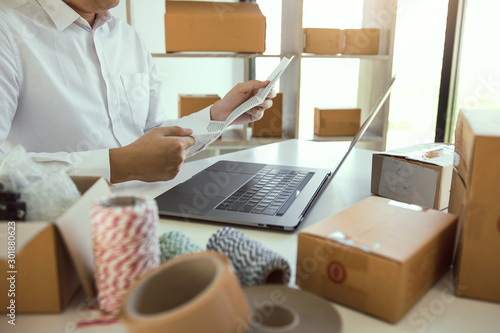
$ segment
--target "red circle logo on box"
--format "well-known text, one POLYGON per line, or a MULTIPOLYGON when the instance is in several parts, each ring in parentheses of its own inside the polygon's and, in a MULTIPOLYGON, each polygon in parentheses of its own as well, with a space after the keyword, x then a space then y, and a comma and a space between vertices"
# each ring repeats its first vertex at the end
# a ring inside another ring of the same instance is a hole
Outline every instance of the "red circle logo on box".
POLYGON ((339 284, 344 282, 347 276, 346 270, 344 266, 340 263, 336 261, 332 261, 328 266, 327 271, 329 278, 334 282, 339 284))

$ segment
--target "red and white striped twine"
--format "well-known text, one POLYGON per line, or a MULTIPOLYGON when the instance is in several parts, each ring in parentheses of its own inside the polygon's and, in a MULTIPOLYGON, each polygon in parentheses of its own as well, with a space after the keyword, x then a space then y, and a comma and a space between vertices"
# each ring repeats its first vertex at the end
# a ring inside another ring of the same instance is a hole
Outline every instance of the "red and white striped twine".
POLYGON ((91 219, 93 239, 93 248, 98 307, 102 313, 101 318, 78 322, 79 327, 101 324, 116 323, 121 302, 128 288, 148 271, 158 266, 160 262, 159 242, 157 233, 158 213, 156 201, 139 196, 135 197, 114 195, 94 202, 91 207, 91 219))

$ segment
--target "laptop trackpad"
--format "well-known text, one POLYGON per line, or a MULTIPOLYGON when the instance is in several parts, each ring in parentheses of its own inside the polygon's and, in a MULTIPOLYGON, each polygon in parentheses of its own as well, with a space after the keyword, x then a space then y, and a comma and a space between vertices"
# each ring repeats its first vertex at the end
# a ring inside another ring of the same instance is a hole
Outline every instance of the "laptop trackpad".
POLYGON ((167 191, 155 199, 157 202, 160 215, 171 213, 177 213, 191 215, 198 215, 202 216, 204 215, 218 205, 222 199, 218 197, 213 197, 201 195, 195 195, 188 193, 173 192, 167 191))
POLYGON ((167 192, 178 192, 189 193, 211 197, 220 197, 225 198, 235 191, 249 180, 254 175, 204 170, 194 176, 190 179, 176 186, 167 192))

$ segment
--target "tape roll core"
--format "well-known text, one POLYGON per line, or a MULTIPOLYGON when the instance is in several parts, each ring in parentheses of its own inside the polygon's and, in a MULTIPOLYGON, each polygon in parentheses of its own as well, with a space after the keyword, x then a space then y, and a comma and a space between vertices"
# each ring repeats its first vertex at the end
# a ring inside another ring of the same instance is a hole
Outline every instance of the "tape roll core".
POLYGON ((258 328, 264 329, 268 332, 288 332, 299 324, 299 315, 294 309, 284 304, 281 305, 273 304, 274 305, 255 308, 253 313, 251 326, 258 328))
POLYGON ((170 333, 177 332, 202 332, 213 333, 226 332, 230 333, 245 332, 249 325, 247 318, 251 316, 249 305, 233 271, 229 259, 220 253, 206 252, 183 255, 169 260, 147 275, 130 289, 121 307, 121 317, 130 332, 170 333))
POLYGON ((311 293, 298 289, 290 288, 283 285, 270 285, 253 286, 245 288, 244 291, 251 306, 253 311, 249 330, 245 333, 302 333, 306 332, 323 333, 342 333, 342 321, 340 316, 331 303, 320 297, 311 293))
POLYGON ((167 269, 161 270, 149 277, 131 293, 130 300, 125 307, 130 316, 139 319, 144 319, 143 316, 152 316, 166 314, 169 312, 182 311, 183 307, 188 307, 191 302, 195 302, 206 294, 213 286, 214 282, 218 280, 222 269, 221 262, 212 257, 204 257, 177 262, 167 269), (186 277, 191 277, 188 284, 186 282, 186 277))

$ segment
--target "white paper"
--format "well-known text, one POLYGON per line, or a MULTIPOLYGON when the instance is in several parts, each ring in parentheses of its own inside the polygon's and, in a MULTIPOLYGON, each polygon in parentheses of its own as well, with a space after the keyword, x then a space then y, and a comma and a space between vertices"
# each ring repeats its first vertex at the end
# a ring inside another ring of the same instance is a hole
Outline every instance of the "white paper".
POLYGON ((257 94, 244 102, 234 110, 224 122, 220 121, 209 121, 204 123, 190 124, 189 128, 193 129, 193 135, 214 134, 222 132, 235 120, 244 113, 264 102, 267 96, 289 64, 293 58, 293 55, 291 58, 283 57, 280 63, 267 79, 271 82, 264 88, 259 90, 257 94))

